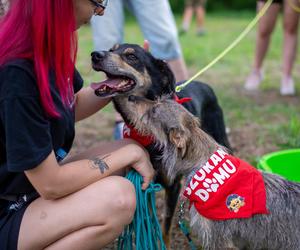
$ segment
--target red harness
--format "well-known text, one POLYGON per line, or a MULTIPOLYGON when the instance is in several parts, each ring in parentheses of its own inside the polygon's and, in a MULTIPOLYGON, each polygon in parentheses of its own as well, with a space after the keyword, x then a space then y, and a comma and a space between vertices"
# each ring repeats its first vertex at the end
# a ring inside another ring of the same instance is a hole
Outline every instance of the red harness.
POLYGON ((221 220, 241 218, 248 218, 256 214, 267 214, 269 213, 266 207, 266 194, 264 182, 261 173, 252 166, 238 158, 228 154, 219 148, 209 159, 194 175, 184 192, 184 196, 190 200, 190 205, 194 205, 197 211, 204 217, 215 220, 221 220))

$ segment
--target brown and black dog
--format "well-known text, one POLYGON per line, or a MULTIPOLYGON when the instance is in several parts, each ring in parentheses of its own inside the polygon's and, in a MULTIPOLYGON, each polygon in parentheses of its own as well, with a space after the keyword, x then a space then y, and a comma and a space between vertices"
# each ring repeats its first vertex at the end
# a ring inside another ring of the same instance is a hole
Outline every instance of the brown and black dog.
MULTIPOLYGON (((127 124, 133 124, 136 117, 131 115, 132 113, 128 108, 128 102, 131 96, 140 96, 150 100, 156 100, 163 96, 169 96, 172 100, 175 96, 175 79, 173 74, 166 62, 155 58, 148 52, 138 45, 128 44, 116 45, 108 51, 96 51, 92 53, 92 65, 94 70, 103 72, 107 75, 107 79, 100 83, 95 83, 91 85, 95 90, 96 95, 100 97, 113 97, 113 102, 116 109, 121 115, 127 124)), ((211 87, 206 84, 200 82, 194 81, 181 91, 178 95, 179 98, 187 97, 191 97, 192 101, 183 104, 184 107, 201 120, 201 128, 209 134, 220 144, 230 149, 231 148, 225 131, 225 127, 222 110, 219 105, 216 97, 211 87)), ((162 184, 166 191, 166 210, 165 210, 163 231, 166 244, 168 245, 171 223, 181 186, 180 185, 181 175, 176 176, 175 180, 171 183, 165 178, 166 174, 161 166, 161 149, 154 144, 147 146, 153 165, 158 172, 156 181, 162 184)))

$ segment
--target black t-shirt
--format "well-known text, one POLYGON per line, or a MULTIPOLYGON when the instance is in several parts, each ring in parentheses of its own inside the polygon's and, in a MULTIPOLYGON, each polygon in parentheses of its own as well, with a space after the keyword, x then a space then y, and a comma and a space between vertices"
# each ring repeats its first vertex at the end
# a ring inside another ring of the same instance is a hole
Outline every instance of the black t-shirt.
MULTIPOLYGON (((35 192, 35 190, 24 173, 24 171, 37 167, 52 151, 57 152, 62 149, 68 153, 72 145, 75 133, 75 121, 73 103, 67 108, 62 102, 59 93, 55 85, 54 74, 50 73, 50 89, 56 109, 61 115, 59 118, 51 118, 45 114, 41 104, 33 65, 30 61, 21 59, 10 63, 0 68, 0 198, 5 198, 18 196, 35 192)), ((74 93, 78 92, 81 88, 83 84, 83 80, 77 70, 75 70, 74 77, 74 93)))

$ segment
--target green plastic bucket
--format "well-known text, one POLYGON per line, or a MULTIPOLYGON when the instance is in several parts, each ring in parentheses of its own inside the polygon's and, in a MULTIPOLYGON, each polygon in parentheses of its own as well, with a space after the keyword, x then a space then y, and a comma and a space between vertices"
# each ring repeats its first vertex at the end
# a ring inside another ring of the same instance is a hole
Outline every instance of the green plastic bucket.
POLYGON ((265 155, 261 158, 258 164, 258 168, 272 173, 278 174, 282 176, 291 181, 295 181, 300 182, 300 149, 290 149, 292 150, 288 150, 280 151, 276 152, 265 155))

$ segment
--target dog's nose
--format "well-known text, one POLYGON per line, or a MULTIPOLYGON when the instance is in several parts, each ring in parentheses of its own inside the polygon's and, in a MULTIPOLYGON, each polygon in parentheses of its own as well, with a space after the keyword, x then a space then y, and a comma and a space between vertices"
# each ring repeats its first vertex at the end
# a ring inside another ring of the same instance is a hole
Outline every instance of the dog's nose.
POLYGON ((105 56, 105 52, 103 51, 95 51, 91 53, 92 61, 94 63, 99 63, 105 56))

